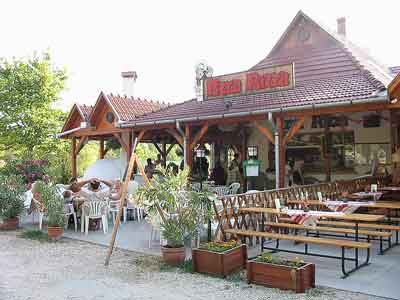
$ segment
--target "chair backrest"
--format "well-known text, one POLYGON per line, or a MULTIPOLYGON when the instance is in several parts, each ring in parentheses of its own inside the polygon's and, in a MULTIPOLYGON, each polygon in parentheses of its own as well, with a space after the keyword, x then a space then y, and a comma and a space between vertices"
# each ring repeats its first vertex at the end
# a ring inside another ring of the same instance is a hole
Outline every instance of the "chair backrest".
POLYGON ((112 209, 118 209, 120 205, 120 200, 110 200, 108 203, 109 208, 112 209))
POLYGON ((233 183, 229 186, 230 194, 237 194, 240 188, 240 183, 235 183, 237 182, 233 183))
POLYGON ((91 217, 95 217, 100 216, 105 214, 105 209, 107 205, 108 204, 104 201, 85 201, 83 205, 83 210, 85 211, 85 215, 91 217))
POLYGON ((68 203, 64 204, 64 211, 66 215, 69 215, 75 213, 74 207, 72 203, 68 203))

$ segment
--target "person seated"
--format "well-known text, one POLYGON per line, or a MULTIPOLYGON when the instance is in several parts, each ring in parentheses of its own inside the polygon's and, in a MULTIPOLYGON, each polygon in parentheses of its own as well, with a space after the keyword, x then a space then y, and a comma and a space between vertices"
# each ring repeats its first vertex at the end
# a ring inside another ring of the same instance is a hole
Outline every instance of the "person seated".
POLYGON ((215 167, 212 171, 210 177, 211 180, 214 181, 216 185, 225 185, 226 181, 225 171, 223 167, 221 165, 220 161, 216 161, 215 167))
POLYGON ((151 158, 148 158, 147 161, 147 165, 146 165, 144 170, 147 177, 150 179, 153 177, 153 174, 155 170, 155 166, 152 162, 151 158))

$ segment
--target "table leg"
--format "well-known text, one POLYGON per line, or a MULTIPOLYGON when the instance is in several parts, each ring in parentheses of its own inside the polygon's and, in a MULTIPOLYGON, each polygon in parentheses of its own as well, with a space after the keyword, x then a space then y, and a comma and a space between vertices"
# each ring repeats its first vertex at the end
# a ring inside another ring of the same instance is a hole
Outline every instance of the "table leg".
MULTIPOLYGON (((265 230, 265 215, 262 211, 261 216, 261 231, 264 232, 265 230)), ((264 241, 264 237, 261 237, 261 252, 263 252, 264 241)))
MULTIPOLYGON (((359 223, 360 222, 356 221, 355 226, 355 241, 359 242, 358 241, 359 239, 359 223)), ((358 248, 355 248, 355 264, 357 268, 358 266, 358 248)))

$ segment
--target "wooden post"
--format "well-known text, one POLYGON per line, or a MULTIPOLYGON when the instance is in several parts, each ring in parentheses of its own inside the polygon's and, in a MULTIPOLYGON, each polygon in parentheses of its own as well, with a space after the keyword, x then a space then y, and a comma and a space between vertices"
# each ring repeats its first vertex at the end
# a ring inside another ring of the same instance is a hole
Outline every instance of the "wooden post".
POLYGON ((167 166, 167 154, 166 143, 164 140, 162 143, 162 153, 163 167, 166 168, 167 166))
POLYGON ((76 141, 76 137, 73 137, 71 143, 71 152, 72 170, 72 176, 73 178, 77 178, 77 163, 76 146, 77 146, 76 141))
POLYGON ((104 147, 104 138, 101 138, 99 142, 99 157, 100 159, 104 159, 105 154, 104 147))
POLYGON ((193 172, 192 171, 193 159, 193 155, 191 147, 191 129, 189 125, 186 125, 185 127, 186 145, 185 144, 186 148, 185 150, 186 152, 186 163, 189 169, 189 173, 193 172))
POLYGON ((329 126, 330 120, 329 116, 327 116, 324 118, 325 124, 324 128, 325 142, 325 147, 323 147, 325 150, 323 155, 325 158, 326 179, 326 182, 330 182, 331 180, 331 150, 327 148, 331 146, 327 142, 331 140, 331 134, 329 130, 329 126))
POLYGON ((284 134, 283 121, 283 117, 277 117, 276 122, 277 129, 279 134, 279 187, 284 189, 285 185, 285 173, 286 157, 284 139, 285 135, 284 134))

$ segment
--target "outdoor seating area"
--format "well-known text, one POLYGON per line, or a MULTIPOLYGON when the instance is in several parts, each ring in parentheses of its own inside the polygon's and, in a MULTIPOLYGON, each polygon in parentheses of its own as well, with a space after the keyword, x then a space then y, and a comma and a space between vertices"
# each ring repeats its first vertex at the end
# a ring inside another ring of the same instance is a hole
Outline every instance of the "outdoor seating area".
MULTIPOLYGON (((376 243, 378 254, 383 255, 398 244, 399 222, 392 219, 399 215, 400 201, 380 201, 374 191, 367 191, 376 188, 377 179, 367 176, 366 177, 343 182, 338 182, 297 187, 224 197, 220 198, 221 204, 214 207, 219 225, 219 233, 225 240, 233 237, 246 242, 251 245, 259 244, 260 251, 283 252, 337 259, 341 262, 340 266, 343 279, 359 269, 368 266, 373 271, 373 261, 371 261, 371 252, 376 243), (331 255, 329 251, 313 252, 313 244, 330 248, 335 247, 339 249, 339 255, 331 255), (293 241, 304 246, 302 251, 295 247, 282 247, 282 241, 293 241), (375 209, 382 209, 379 215, 375 209)), ((383 185, 377 187, 383 191, 388 189, 383 185)))

